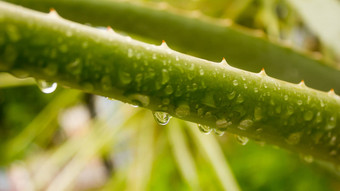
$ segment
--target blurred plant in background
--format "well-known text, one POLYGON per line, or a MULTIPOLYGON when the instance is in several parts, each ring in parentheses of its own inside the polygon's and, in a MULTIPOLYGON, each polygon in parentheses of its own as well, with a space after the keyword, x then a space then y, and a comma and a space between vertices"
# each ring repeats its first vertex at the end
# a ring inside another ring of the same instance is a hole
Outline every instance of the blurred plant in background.
MULTIPOLYGON (((340 190, 339 173, 334 167, 320 161, 314 161, 312 157, 295 154, 252 140, 227 133, 222 136, 199 133, 197 125, 174 119, 164 126, 157 124, 151 112, 102 97, 60 87, 53 94, 45 94, 40 91, 33 79, 20 80, 2 72, 0 79, 0 190, 144 190, 318 190, 340 190)), ((169 4, 180 9, 195 10, 209 16, 219 18, 228 18, 242 26, 264 32, 270 40, 289 45, 303 51, 310 51, 325 58, 337 68, 340 59, 339 45, 328 41, 326 37, 332 34, 328 31, 315 30, 320 22, 308 18, 315 7, 302 5, 293 1, 277 0, 273 1, 263 0, 193 0, 189 1, 169 0, 169 4)), ((340 10, 340 1, 326 0, 336 5, 327 8, 340 10)), ((329 10, 320 8, 318 14, 329 10)), ((337 31, 340 26, 333 26, 337 31)), ((310 4, 319 2, 315 0, 310 4)))

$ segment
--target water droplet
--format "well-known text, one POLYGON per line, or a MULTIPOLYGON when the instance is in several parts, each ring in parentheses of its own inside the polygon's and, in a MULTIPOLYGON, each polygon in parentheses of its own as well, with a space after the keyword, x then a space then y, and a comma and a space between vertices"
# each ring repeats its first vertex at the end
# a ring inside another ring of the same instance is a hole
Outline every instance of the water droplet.
POLYGON ((315 123, 319 123, 322 122, 322 117, 321 112, 317 112, 315 121, 317 122, 315 123))
POLYGON ((170 79, 168 70, 164 69, 162 69, 162 83, 163 85, 167 83, 169 80, 170 79))
POLYGON ((217 128, 214 128, 213 130, 215 134, 215 135, 222 136, 225 134, 225 131, 217 128))
POLYGON ((139 107, 137 106, 141 107, 145 107, 149 105, 150 101, 150 100, 149 96, 140 94, 131 94, 126 97, 129 97, 127 98, 131 100, 131 104, 134 106, 139 107))
POLYGON ((284 100, 287 101, 289 97, 287 96, 289 95, 284 95, 284 100))
POLYGON ((204 70, 202 69, 200 69, 199 72, 202 77, 204 74, 204 70))
POLYGON ((303 155, 302 157, 305 162, 308 163, 312 163, 314 160, 313 156, 309 155, 303 155))
POLYGON ((332 156, 338 155, 337 154, 337 150, 331 150, 329 154, 332 156))
POLYGON ((45 94, 51 93, 55 91, 57 87, 57 83, 53 82, 48 82, 44 80, 36 80, 38 86, 40 90, 44 93, 47 93, 45 94))
POLYGON ((235 78, 235 80, 233 80, 233 84, 234 86, 238 86, 238 82, 235 78))
POLYGON ((235 139, 237 142, 238 143, 241 145, 246 145, 248 143, 249 139, 248 138, 243 136, 235 135, 235 139))
POLYGON ((279 105, 275 107, 275 112, 278 114, 282 113, 281 112, 281 106, 279 105))
POLYGON ((254 112, 254 117, 255 121, 257 121, 261 120, 263 116, 262 115, 262 111, 261 107, 255 107, 254 112))
POLYGON ((335 128, 336 124, 336 115, 334 115, 330 117, 329 118, 327 121, 326 127, 325 128, 326 130, 330 130, 334 128, 335 128))
POLYGON ((228 99, 230 100, 234 99, 234 98, 236 94, 236 93, 237 92, 233 91, 227 95, 228 99))
POLYGON ((225 131, 232 123, 230 120, 229 122, 225 119, 220 119, 216 121, 216 125, 217 129, 219 129, 225 131))
POLYGON ((163 99, 162 100, 162 104, 167 105, 170 103, 170 99, 169 98, 165 98, 163 99))
POLYGON ((133 51, 130 47, 128 50, 128 56, 130 59, 133 55, 133 51))
POLYGON ((66 35, 67 37, 71 37, 73 34, 73 32, 71 30, 67 30, 69 31, 66 31, 66 35))
POLYGON ((295 132, 297 133, 291 133, 287 139, 286 140, 287 143, 291 145, 295 145, 299 143, 300 142, 301 134, 300 132, 295 132))
POLYGON ((66 53, 68 50, 68 46, 64 44, 60 46, 59 49, 62 53, 66 53))
POLYGON ((336 139, 337 137, 336 136, 332 136, 330 141, 329 144, 333 146, 336 144, 336 139))
POLYGON ((178 117, 185 117, 189 115, 190 113, 190 108, 189 106, 185 104, 183 104, 179 105, 176 109, 175 112, 178 117))
POLYGON ((241 121, 238 127, 240 130, 246 130, 250 128, 253 124, 253 121, 249 119, 244 119, 246 120, 241 121))
POLYGON ((166 86, 164 92, 165 90, 165 94, 169 95, 173 93, 173 89, 171 85, 168 85, 166 86))
POLYGON ((111 77, 108 75, 104 75, 101 79, 101 85, 103 89, 104 90, 108 91, 109 90, 112 88, 111 77))
POLYGON ((205 134, 210 134, 210 133, 212 130, 212 128, 208 127, 210 126, 198 124, 198 127, 201 132, 205 134))
POLYGON ((120 72, 119 73, 119 78, 122 84, 125 85, 129 84, 132 80, 132 78, 130 74, 131 73, 129 73, 122 71, 120 72))
POLYGON ((10 41, 15 42, 19 41, 21 39, 20 34, 18 28, 14 25, 9 25, 6 27, 6 31, 8 36, 10 40, 10 41))
POLYGON ((88 46, 88 42, 86 41, 85 41, 82 43, 82 47, 85 48, 89 47, 88 46))
POLYGON ((254 90, 255 93, 258 93, 258 88, 255 87, 254 90))
POLYGON ((243 103, 244 101, 244 99, 242 95, 240 94, 239 94, 236 100, 237 103, 243 103))
POLYGON ((297 103, 298 105, 302 105, 303 101, 302 100, 298 100, 297 103))
POLYGON ((312 120, 313 116, 314 115, 312 111, 307 111, 305 112, 303 117, 305 121, 309 121, 312 120))
POLYGON ((288 107, 287 105, 287 113, 285 113, 289 116, 293 114, 294 112, 294 108, 293 107, 289 105, 288 107))
POLYGON ((206 93, 202 100, 202 102, 203 104, 211 107, 216 108, 215 100, 214 99, 213 94, 209 93, 206 93))
POLYGON ((156 120, 157 124, 161 125, 165 125, 168 124, 169 120, 170 122, 171 117, 168 113, 164 112, 153 112, 154 119, 156 120))

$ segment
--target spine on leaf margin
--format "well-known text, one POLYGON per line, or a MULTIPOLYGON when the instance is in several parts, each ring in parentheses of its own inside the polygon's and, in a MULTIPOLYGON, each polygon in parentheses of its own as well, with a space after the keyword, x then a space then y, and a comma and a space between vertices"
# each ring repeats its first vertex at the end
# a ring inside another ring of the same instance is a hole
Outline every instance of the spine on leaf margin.
POLYGON ((20 77, 30 76, 48 81, 57 82, 61 85, 112 98, 136 105, 155 111, 162 111, 179 118, 255 139, 278 145, 291 150, 340 164, 340 98, 332 91, 326 93, 306 87, 303 82, 299 84, 292 84, 269 77, 262 71, 258 73, 252 73, 229 66, 224 59, 221 63, 208 61, 176 52, 167 47, 165 43, 159 46, 143 43, 115 33, 111 30, 104 31, 75 23, 61 18, 54 12, 47 14, 41 13, 6 3, 0 1, 0 70, 10 72, 20 77))

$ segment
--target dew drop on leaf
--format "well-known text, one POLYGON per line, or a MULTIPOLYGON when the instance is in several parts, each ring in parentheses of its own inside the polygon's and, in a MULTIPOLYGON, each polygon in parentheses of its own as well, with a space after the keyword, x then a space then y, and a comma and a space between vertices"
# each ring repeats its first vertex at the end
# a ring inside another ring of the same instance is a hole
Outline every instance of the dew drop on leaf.
POLYGON ((150 101, 150 100, 149 96, 140 94, 131 94, 127 96, 131 101, 131 105, 135 107, 145 107, 149 105, 150 101))
POLYGON ((169 72, 165 69, 163 69, 162 72, 162 79, 161 83, 164 85, 165 84, 169 81, 170 77, 169 76, 169 72))
POLYGON ((314 160, 313 156, 309 155, 302 155, 301 158, 307 163, 312 163, 314 160))
POLYGON ((254 117, 255 121, 257 121, 261 120, 263 116, 262 115, 262 111, 261 107, 255 107, 254 112, 254 117))
POLYGON ((305 121, 309 121, 312 120, 313 116, 314 115, 312 111, 307 111, 305 112, 303 117, 305 121))
POLYGON ((229 126, 233 123, 231 122, 229 122, 225 119, 220 119, 216 121, 216 125, 217 129, 224 130, 226 130, 228 126, 229 126))
POLYGON ((238 81, 237 80, 233 80, 233 84, 234 86, 238 86, 238 81))
POLYGON ((295 132, 297 133, 291 133, 287 139, 286 140, 287 143, 291 145, 295 145, 299 143, 300 142, 301 134, 300 132, 295 132))
POLYGON ((327 121, 326 126, 326 130, 330 130, 334 128, 336 125, 336 117, 334 114, 332 117, 331 115, 327 121))
POLYGON ((243 136, 235 135, 235 139, 237 142, 238 143, 241 145, 246 145, 248 143, 249 139, 248 138, 243 136))
POLYGON ((206 134, 210 134, 212 130, 212 128, 208 127, 210 126, 198 124, 198 128, 202 133, 206 134))
POLYGON ((37 84, 39 88, 42 92, 47 94, 50 93, 54 92, 55 91, 57 87, 57 83, 53 82, 48 82, 44 80, 36 80, 37 82, 37 84))
POLYGON ((189 115, 190 113, 190 108, 189 106, 185 104, 183 104, 179 105, 176 109, 175 112, 178 117, 184 117, 189 115))
POLYGON ((252 126, 253 125, 253 121, 249 119, 244 119, 246 120, 241 121, 238 127, 240 130, 246 130, 252 126))
POLYGON ((213 130, 215 134, 219 136, 223 136, 225 134, 225 130, 220 129, 216 128, 213 129, 213 130))
POLYGON ((171 117, 168 113, 164 112, 153 112, 153 114, 154 118, 157 123, 157 124, 162 125, 164 125, 168 124, 169 120, 170 122, 171 117))

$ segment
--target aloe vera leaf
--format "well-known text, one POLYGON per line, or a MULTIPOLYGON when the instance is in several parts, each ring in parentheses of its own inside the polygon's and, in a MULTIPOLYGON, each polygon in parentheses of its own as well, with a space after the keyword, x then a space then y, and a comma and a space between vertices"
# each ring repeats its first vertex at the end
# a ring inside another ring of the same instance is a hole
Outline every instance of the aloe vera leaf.
POLYGON ((259 139, 298 152, 339 164, 339 157, 340 113, 340 98, 333 91, 323 92, 306 87, 303 83, 293 84, 268 77, 263 70, 258 74, 242 70, 229 66, 224 59, 221 63, 213 62, 194 57, 174 51, 167 47, 164 42, 160 47, 137 41, 117 34, 109 30, 105 31, 68 21, 59 17, 54 13, 46 14, 9 4, 4 2, 0 2, 0 66, 0 70, 7 71, 20 76, 31 76, 48 81, 54 81, 65 86, 108 97, 156 111, 166 112, 178 118, 210 126, 254 139, 259 139))
POLYGON ((308 86, 321 90, 327 91, 333 88, 336 93, 340 93, 340 71, 328 66, 334 63, 328 63, 318 56, 313 56, 314 54, 298 51, 289 46, 280 44, 264 37, 261 31, 252 31, 231 23, 230 20, 222 20, 209 18, 194 12, 188 12, 177 10, 163 3, 159 4, 147 4, 135 3, 128 1, 112 1, 72 0, 65 1, 53 0, 10 0, 10 2, 16 3, 45 12, 54 7, 62 16, 68 19, 83 23, 90 23, 94 25, 105 26, 111 25, 115 29, 120 30, 158 41, 165 40, 170 46, 179 51, 213 61, 217 61, 224 57, 230 62, 232 66, 249 71, 256 72, 265 67, 267 73, 272 77, 294 83, 304 80, 308 86))

